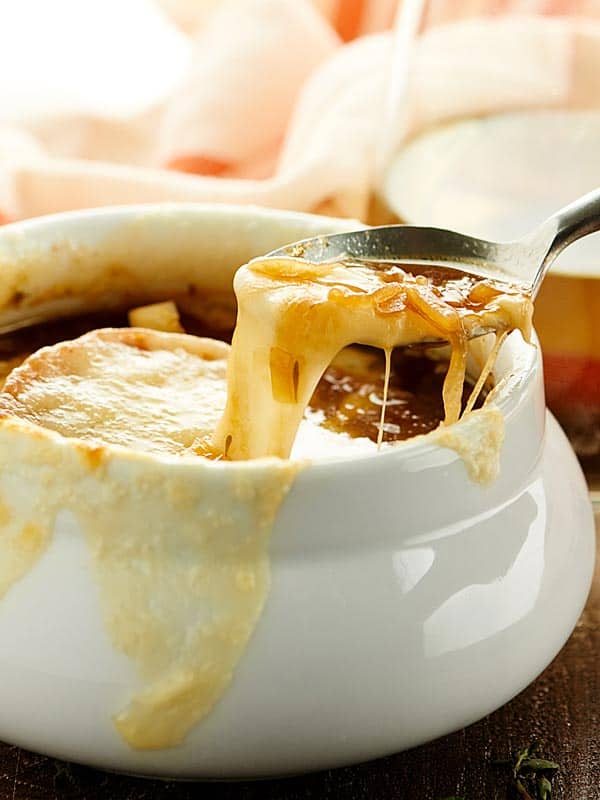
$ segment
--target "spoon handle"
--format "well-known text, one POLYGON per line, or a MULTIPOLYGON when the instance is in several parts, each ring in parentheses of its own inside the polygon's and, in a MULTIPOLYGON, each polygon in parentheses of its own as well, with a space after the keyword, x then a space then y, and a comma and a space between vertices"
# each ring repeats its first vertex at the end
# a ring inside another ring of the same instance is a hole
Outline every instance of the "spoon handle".
POLYGON ((541 262, 533 283, 533 294, 536 295, 542 281, 550 266, 561 252, 571 243, 587 235, 600 230, 600 189, 596 189, 564 207, 547 219, 541 226, 540 231, 549 236, 549 243, 546 253, 541 262))

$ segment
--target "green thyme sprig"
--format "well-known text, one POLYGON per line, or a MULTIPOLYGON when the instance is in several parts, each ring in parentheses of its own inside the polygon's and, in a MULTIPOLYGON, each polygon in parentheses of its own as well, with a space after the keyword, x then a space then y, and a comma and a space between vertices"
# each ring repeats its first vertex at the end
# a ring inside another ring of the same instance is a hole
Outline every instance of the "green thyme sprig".
MULTIPOLYGON (((516 751, 511 758, 492 762, 496 766, 502 767, 509 770, 508 798, 515 800, 552 800, 552 782, 560 766, 555 762, 541 757, 540 752, 542 746, 540 742, 536 741, 516 751)), ((453 795, 448 797, 440 798, 440 800, 465 800, 465 798, 453 795)))
POLYGON ((551 800, 552 794, 552 781, 560 767, 556 762, 540 757, 541 742, 535 741, 515 752, 510 759, 493 762, 498 766, 508 767, 511 772, 511 787, 514 796, 526 800, 551 800))

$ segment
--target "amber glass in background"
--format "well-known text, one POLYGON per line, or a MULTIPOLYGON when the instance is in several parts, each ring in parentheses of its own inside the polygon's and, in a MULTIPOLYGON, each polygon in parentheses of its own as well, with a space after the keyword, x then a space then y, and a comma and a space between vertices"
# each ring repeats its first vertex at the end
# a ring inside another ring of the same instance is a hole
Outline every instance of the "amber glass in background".
POLYGON ((573 275, 551 274, 542 288, 536 304, 535 322, 543 347, 547 403, 568 434, 588 477, 591 489, 598 495, 600 488, 600 277, 580 277, 573 275))
MULTIPOLYGON (((380 179, 379 203, 374 206, 381 219, 390 214, 398 221, 451 228, 500 242, 522 236, 562 205, 600 185, 600 19, 584 15, 581 2, 455 2, 407 0, 413 9, 398 20, 397 45, 402 41, 408 57, 394 59, 394 69, 404 74, 392 74, 386 130, 382 143, 385 160, 380 179), (546 10, 551 6, 558 15, 519 13, 525 10, 546 10)), ((548 404, 567 432, 585 470, 593 493, 600 499, 600 235, 596 234, 563 253, 544 284, 536 303, 535 323, 543 349, 548 404)))

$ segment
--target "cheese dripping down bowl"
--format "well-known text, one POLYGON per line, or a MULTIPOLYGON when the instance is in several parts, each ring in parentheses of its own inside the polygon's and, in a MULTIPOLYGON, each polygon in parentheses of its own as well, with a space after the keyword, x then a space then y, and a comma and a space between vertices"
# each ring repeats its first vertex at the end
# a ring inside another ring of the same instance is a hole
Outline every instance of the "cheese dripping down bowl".
MULTIPOLYGON (((483 408, 455 424, 383 449, 337 448, 297 449, 290 460, 219 461, 145 446, 135 434, 136 397, 155 402, 156 382, 147 391, 140 376, 114 417, 126 431, 117 445, 69 436, 39 421, 63 408, 38 397, 35 418, 4 404, 0 417, 0 667, 1 739, 39 752, 103 768, 142 775, 187 778, 253 778, 327 768, 378 757, 419 744, 473 722, 510 699, 542 671, 566 641, 585 602, 593 569, 595 532, 582 473, 560 428, 545 409, 539 349, 515 332, 505 340, 494 368, 494 386, 483 408)), ((357 222, 249 207, 165 205, 97 210, 52 216, 6 226, 0 230, 0 327, 174 300, 187 313, 199 313, 213 330, 234 325, 232 280, 238 266, 290 241, 356 227, 357 222)), ((175 335, 136 331, 102 335, 108 358, 122 346, 136 346, 136 359, 159 350, 173 376, 179 400, 185 389, 179 373, 201 351, 217 381, 224 367, 226 346, 175 335)), ((62 385, 64 408, 92 386, 105 389, 97 370, 119 373, 90 356, 85 375, 62 385)), ((83 368, 82 350, 59 349, 66 370, 83 368)), ((485 358, 485 343, 478 342, 469 356, 475 362, 485 358)))

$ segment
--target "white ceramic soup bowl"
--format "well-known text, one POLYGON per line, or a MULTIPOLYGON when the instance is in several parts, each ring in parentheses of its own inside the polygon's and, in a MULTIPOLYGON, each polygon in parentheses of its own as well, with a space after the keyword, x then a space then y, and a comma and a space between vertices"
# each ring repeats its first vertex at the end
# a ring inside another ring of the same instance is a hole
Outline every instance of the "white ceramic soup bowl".
MULTIPOLYGON (((47 546, 35 563, 0 599, 0 738, 54 756, 128 773, 186 778, 242 778, 294 773, 356 762, 414 746, 473 722, 514 696, 551 661, 573 629, 589 590, 594 558, 594 532, 586 485, 563 433, 545 409, 540 353, 514 333, 505 343, 497 364, 495 405, 503 412, 506 430, 497 480, 487 487, 471 481, 458 454, 423 437, 378 454, 322 459, 301 469, 275 515, 269 546, 271 585, 266 602, 229 684, 209 715, 193 726, 181 745, 155 750, 133 749, 118 734, 112 719, 140 685, 135 665, 107 636, 98 583, 84 532, 73 513, 59 513, 47 546)), ((253 208, 175 205, 110 209, 54 216, 12 225, 0 230, 0 260, 5 294, 0 303, 0 323, 43 312, 54 314, 176 294, 192 283, 202 289, 229 290, 236 266, 287 241, 354 226, 352 222, 253 208)), ((207 463, 108 448, 104 458, 130 513, 147 519, 149 534, 167 516, 157 487, 175 477, 218 500, 239 477, 254 487, 281 468, 281 462, 207 463)), ((53 454, 52 476, 29 463, 30 438, 0 426, 0 452, 5 451, 0 491, 16 512, 26 515, 43 483, 48 491, 70 477, 77 449, 55 434, 39 432, 35 446, 53 454)), ((166 576, 179 558, 177 523, 162 567, 166 576)), ((93 476, 107 511, 114 514, 109 483, 93 476)), ((243 505, 235 509, 241 531, 250 519, 243 505)))

